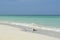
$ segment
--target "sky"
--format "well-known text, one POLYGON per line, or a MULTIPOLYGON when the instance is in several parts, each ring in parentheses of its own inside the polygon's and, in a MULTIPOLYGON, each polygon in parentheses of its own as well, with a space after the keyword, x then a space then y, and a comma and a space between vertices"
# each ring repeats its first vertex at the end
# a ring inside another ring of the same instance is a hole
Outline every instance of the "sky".
POLYGON ((0 15, 60 15, 60 0, 0 0, 0 15))

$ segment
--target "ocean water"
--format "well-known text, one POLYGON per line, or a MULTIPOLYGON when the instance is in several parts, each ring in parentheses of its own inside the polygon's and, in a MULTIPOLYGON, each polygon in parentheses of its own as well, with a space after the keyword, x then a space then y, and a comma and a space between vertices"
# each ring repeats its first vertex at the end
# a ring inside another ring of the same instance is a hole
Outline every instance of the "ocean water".
MULTIPOLYGON (((0 21, 4 21, 11 22, 20 23, 21 25, 21 23, 25 25, 30 25, 28 24, 40 27, 45 27, 52 28, 60 28, 60 16, 0 16, 0 21)), ((45 28, 43 28, 43 29, 44 29, 45 28)), ((60 29, 59 30, 60 32, 60 29)))

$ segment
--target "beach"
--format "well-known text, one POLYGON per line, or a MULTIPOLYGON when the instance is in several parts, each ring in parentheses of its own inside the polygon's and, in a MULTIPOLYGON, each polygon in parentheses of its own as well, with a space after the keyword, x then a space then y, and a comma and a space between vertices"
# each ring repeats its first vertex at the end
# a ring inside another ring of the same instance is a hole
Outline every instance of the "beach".
POLYGON ((34 33, 30 32, 26 32, 21 30, 23 29, 12 26, 1 24, 0 25, 0 40, 60 40, 60 38, 58 38, 50 36, 39 34, 34 33))

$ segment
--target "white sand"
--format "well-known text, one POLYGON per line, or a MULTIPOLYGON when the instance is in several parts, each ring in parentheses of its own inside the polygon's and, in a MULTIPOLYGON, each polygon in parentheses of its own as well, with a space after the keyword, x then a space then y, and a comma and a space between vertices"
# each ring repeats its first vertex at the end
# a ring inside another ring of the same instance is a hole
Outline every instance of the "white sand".
POLYGON ((0 25, 0 40, 60 40, 60 39, 48 36, 39 34, 32 33, 21 31, 20 32, 21 29, 20 28, 16 28, 11 26, 5 25, 0 25))

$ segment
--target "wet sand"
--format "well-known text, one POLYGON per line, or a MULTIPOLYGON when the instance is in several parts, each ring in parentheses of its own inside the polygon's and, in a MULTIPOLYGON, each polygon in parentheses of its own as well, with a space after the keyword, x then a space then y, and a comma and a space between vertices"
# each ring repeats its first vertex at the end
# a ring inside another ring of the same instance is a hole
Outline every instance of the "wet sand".
POLYGON ((28 32, 22 31, 22 29, 17 27, 6 25, 0 24, 0 40, 60 40, 59 38, 54 37, 46 35, 33 33, 32 32, 28 32))

